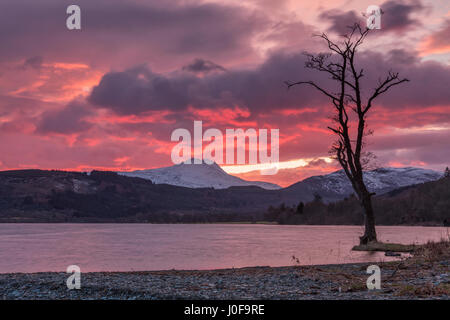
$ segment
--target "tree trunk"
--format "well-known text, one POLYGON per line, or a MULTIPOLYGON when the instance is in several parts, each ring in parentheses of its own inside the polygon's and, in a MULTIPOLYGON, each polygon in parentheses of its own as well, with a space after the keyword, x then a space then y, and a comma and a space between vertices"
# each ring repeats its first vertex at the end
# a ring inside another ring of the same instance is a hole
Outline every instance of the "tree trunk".
POLYGON ((360 243, 361 245, 366 244, 370 242, 376 242, 377 240, 376 232, 375 227, 375 222, 374 213, 372 205, 371 197, 372 195, 368 192, 364 192, 366 193, 362 195, 362 205, 364 210, 365 216, 365 230, 364 234, 360 239, 360 243))

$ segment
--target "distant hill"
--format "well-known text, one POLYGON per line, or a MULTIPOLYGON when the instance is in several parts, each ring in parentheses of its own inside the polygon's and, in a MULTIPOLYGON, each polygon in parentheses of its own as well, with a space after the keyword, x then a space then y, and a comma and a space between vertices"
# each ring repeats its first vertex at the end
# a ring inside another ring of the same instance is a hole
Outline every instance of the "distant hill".
POLYGON ((225 172, 217 163, 209 164, 203 162, 200 164, 186 164, 184 163, 172 166, 154 169, 140 170, 129 172, 117 172, 121 175, 132 177, 137 177, 150 180, 154 183, 159 184, 167 184, 192 188, 206 188, 225 189, 234 186, 256 186, 270 190, 281 189, 281 187, 272 183, 257 181, 248 181, 231 175, 225 172))
MULTIPOLYGON (((369 190, 377 194, 382 194, 401 187, 437 180, 444 174, 431 170, 409 167, 404 168, 381 168, 374 170, 365 172, 364 179, 369 190)), ((292 185, 284 189, 286 193, 298 194, 302 195, 302 201, 308 202, 313 200, 315 195, 320 195, 324 202, 329 202, 338 201, 354 193, 351 185, 343 170, 340 170, 327 175, 315 176, 306 179, 292 185)))
POLYGON ((21 221, 40 222, 98 221, 103 222, 109 221, 190 222, 200 221, 251 220, 254 213, 262 214, 269 204, 278 204, 284 201, 279 190, 266 190, 256 186, 232 187, 225 189, 180 187, 166 184, 155 184, 146 179, 122 176, 112 172, 93 171, 89 174, 73 172, 32 170, 0 171, 0 221, 7 222, 21 221))
MULTIPOLYGON (((201 164, 181 164, 167 167, 129 172, 117 172, 121 175, 132 177, 137 177, 150 180, 157 184, 166 184, 194 188, 206 188, 225 189, 234 186, 258 186, 264 189, 272 190, 281 189, 278 185, 265 182, 247 181, 228 174, 215 163, 210 165, 203 163, 201 164)), ((338 201, 354 193, 353 189, 344 172, 340 170, 330 174, 310 177, 283 189, 282 194, 286 201, 291 204, 291 199, 296 203, 300 201, 308 202, 313 200, 316 195, 320 195, 324 202, 338 201)), ((370 191, 378 194, 382 194, 401 187, 435 180, 440 178, 442 174, 432 170, 410 167, 404 168, 382 168, 366 172, 364 178, 370 191)))
MULTIPOLYGON (((373 198, 373 203, 377 225, 435 225, 450 226, 450 178, 442 178, 438 180, 399 188, 373 198)), ((281 224, 306 224, 319 225, 323 224, 344 225, 358 225, 363 224, 364 218, 360 204, 353 195, 343 200, 326 204, 318 199, 299 206, 286 206, 270 207, 265 216, 265 220, 275 221, 281 224)))
MULTIPOLYGON (((339 172, 319 177, 312 177, 284 189, 268 190, 255 186, 235 186, 224 189, 206 188, 190 188, 164 184, 155 184, 151 180, 121 175, 113 172, 94 171, 89 174, 77 172, 30 170, 0 171, 0 222, 162 222, 166 223, 191 222, 255 221, 267 218, 266 213, 269 206, 276 208, 283 206, 289 211, 296 207, 300 201, 305 202, 305 213, 310 207, 312 212, 321 212, 314 215, 305 215, 304 223, 309 223, 320 217, 320 224, 329 224, 341 221, 352 224, 360 223, 362 216, 358 203, 350 197, 351 190, 347 188, 339 172), (334 210, 328 209, 328 214, 322 217, 322 208, 333 206, 334 210), (329 203, 338 198, 337 203, 329 203), (338 202, 346 197, 350 199, 338 202), (346 218, 339 220, 342 215, 346 218)), ((367 173, 373 183, 373 189, 380 193, 388 191, 383 197, 383 203, 393 202, 389 205, 395 209, 397 203, 405 200, 399 196, 418 188, 403 186, 407 182, 418 183, 438 177, 436 173, 407 168, 405 169, 385 169, 367 173), (391 189, 402 185, 404 189, 391 189)), ((434 202, 428 201, 421 212, 415 206, 410 213, 418 215, 417 221, 430 221, 446 207, 446 202, 438 199, 434 202), (438 210, 430 217, 429 212, 438 210)), ((422 199, 418 194, 415 198, 405 201, 405 209, 418 199, 422 199)), ((298 223, 297 217, 295 221, 280 221, 284 223, 298 223)), ((388 221, 399 223, 402 221, 396 218, 388 221)), ((432 194, 425 199, 434 199, 432 194)), ((401 215, 393 212, 392 217, 401 215)), ((383 212, 391 212, 387 207, 383 212)))

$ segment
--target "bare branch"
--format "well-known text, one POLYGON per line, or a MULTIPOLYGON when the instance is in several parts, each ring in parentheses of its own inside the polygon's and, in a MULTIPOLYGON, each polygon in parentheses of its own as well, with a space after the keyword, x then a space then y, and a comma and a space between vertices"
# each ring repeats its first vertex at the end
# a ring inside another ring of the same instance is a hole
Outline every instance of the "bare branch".
POLYGON ((389 73, 385 80, 381 82, 382 81, 380 81, 378 86, 374 89, 374 93, 372 95, 368 100, 367 104, 363 111, 363 114, 367 113, 372 106, 373 101, 380 95, 384 93, 394 86, 398 85, 405 82, 409 82, 410 80, 406 78, 400 79, 399 77, 399 73, 397 72, 398 73, 389 72, 389 73))
POLYGON ((328 92, 324 89, 318 86, 318 85, 311 81, 305 81, 293 82, 285 81, 286 86, 287 84, 288 89, 296 85, 306 84, 311 85, 334 101, 339 101, 339 98, 328 92))

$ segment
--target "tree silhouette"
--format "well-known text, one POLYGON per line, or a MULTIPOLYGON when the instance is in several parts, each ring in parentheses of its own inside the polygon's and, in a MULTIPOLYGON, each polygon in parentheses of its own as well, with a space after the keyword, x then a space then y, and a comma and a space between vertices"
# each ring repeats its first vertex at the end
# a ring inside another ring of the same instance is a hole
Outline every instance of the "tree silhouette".
POLYGON ((296 213, 299 214, 303 214, 304 210, 304 203, 302 202, 300 202, 297 207, 296 209, 296 213))
POLYGON ((361 79, 364 75, 363 69, 356 68, 355 57, 357 52, 370 30, 361 28, 360 24, 356 24, 350 28, 349 34, 345 35, 342 43, 334 42, 324 33, 318 36, 328 44, 329 53, 311 54, 306 52, 307 60, 304 67, 326 73, 339 83, 339 92, 335 93, 324 88, 312 81, 286 82, 288 87, 305 84, 313 87, 331 100, 335 113, 333 120, 336 125, 328 127, 337 137, 331 151, 340 164, 351 183, 365 214, 365 233, 360 239, 360 244, 366 244, 373 241, 377 241, 374 212, 371 199, 374 194, 369 192, 363 178, 363 172, 372 153, 364 152, 365 138, 371 132, 367 129, 366 120, 367 116, 373 105, 375 99, 393 87, 409 80, 404 78, 400 79, 399 74, 390 71, 386 77, 380 80, 367 99, 364 99, 361 84, 361 79), (349 114, 352 110, 356 116, 357 120, 356 138, 350 133, 349 114))

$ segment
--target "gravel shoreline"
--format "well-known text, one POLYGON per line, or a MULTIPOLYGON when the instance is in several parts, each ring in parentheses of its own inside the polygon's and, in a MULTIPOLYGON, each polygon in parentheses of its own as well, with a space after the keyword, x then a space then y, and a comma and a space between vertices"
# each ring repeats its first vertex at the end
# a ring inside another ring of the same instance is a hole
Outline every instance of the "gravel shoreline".
POLYGON ((368 275, 366 270, 370 263, 313 266, 261 267, 200 271, 196 270, 188 271, 170 270, 166 271, 130 272, 94 272, 81 274, 81 290, 69 290, 65 284, 69 274, 52 272, 38 273, 22 273, 0 274, 0 300, 31 299, 126 299, 130 300, 141 299, 159 300, 186 299, 216 300, 229 299, 245 300, 250 299, 405 299, 449 299, 450 278, 449 273, 450 259, 446 259, 430 264, 416 262, 410 265, 404 261, 381 263, 377 265, 381 268, 381 289, 369 291, 366 286, 368 275))

